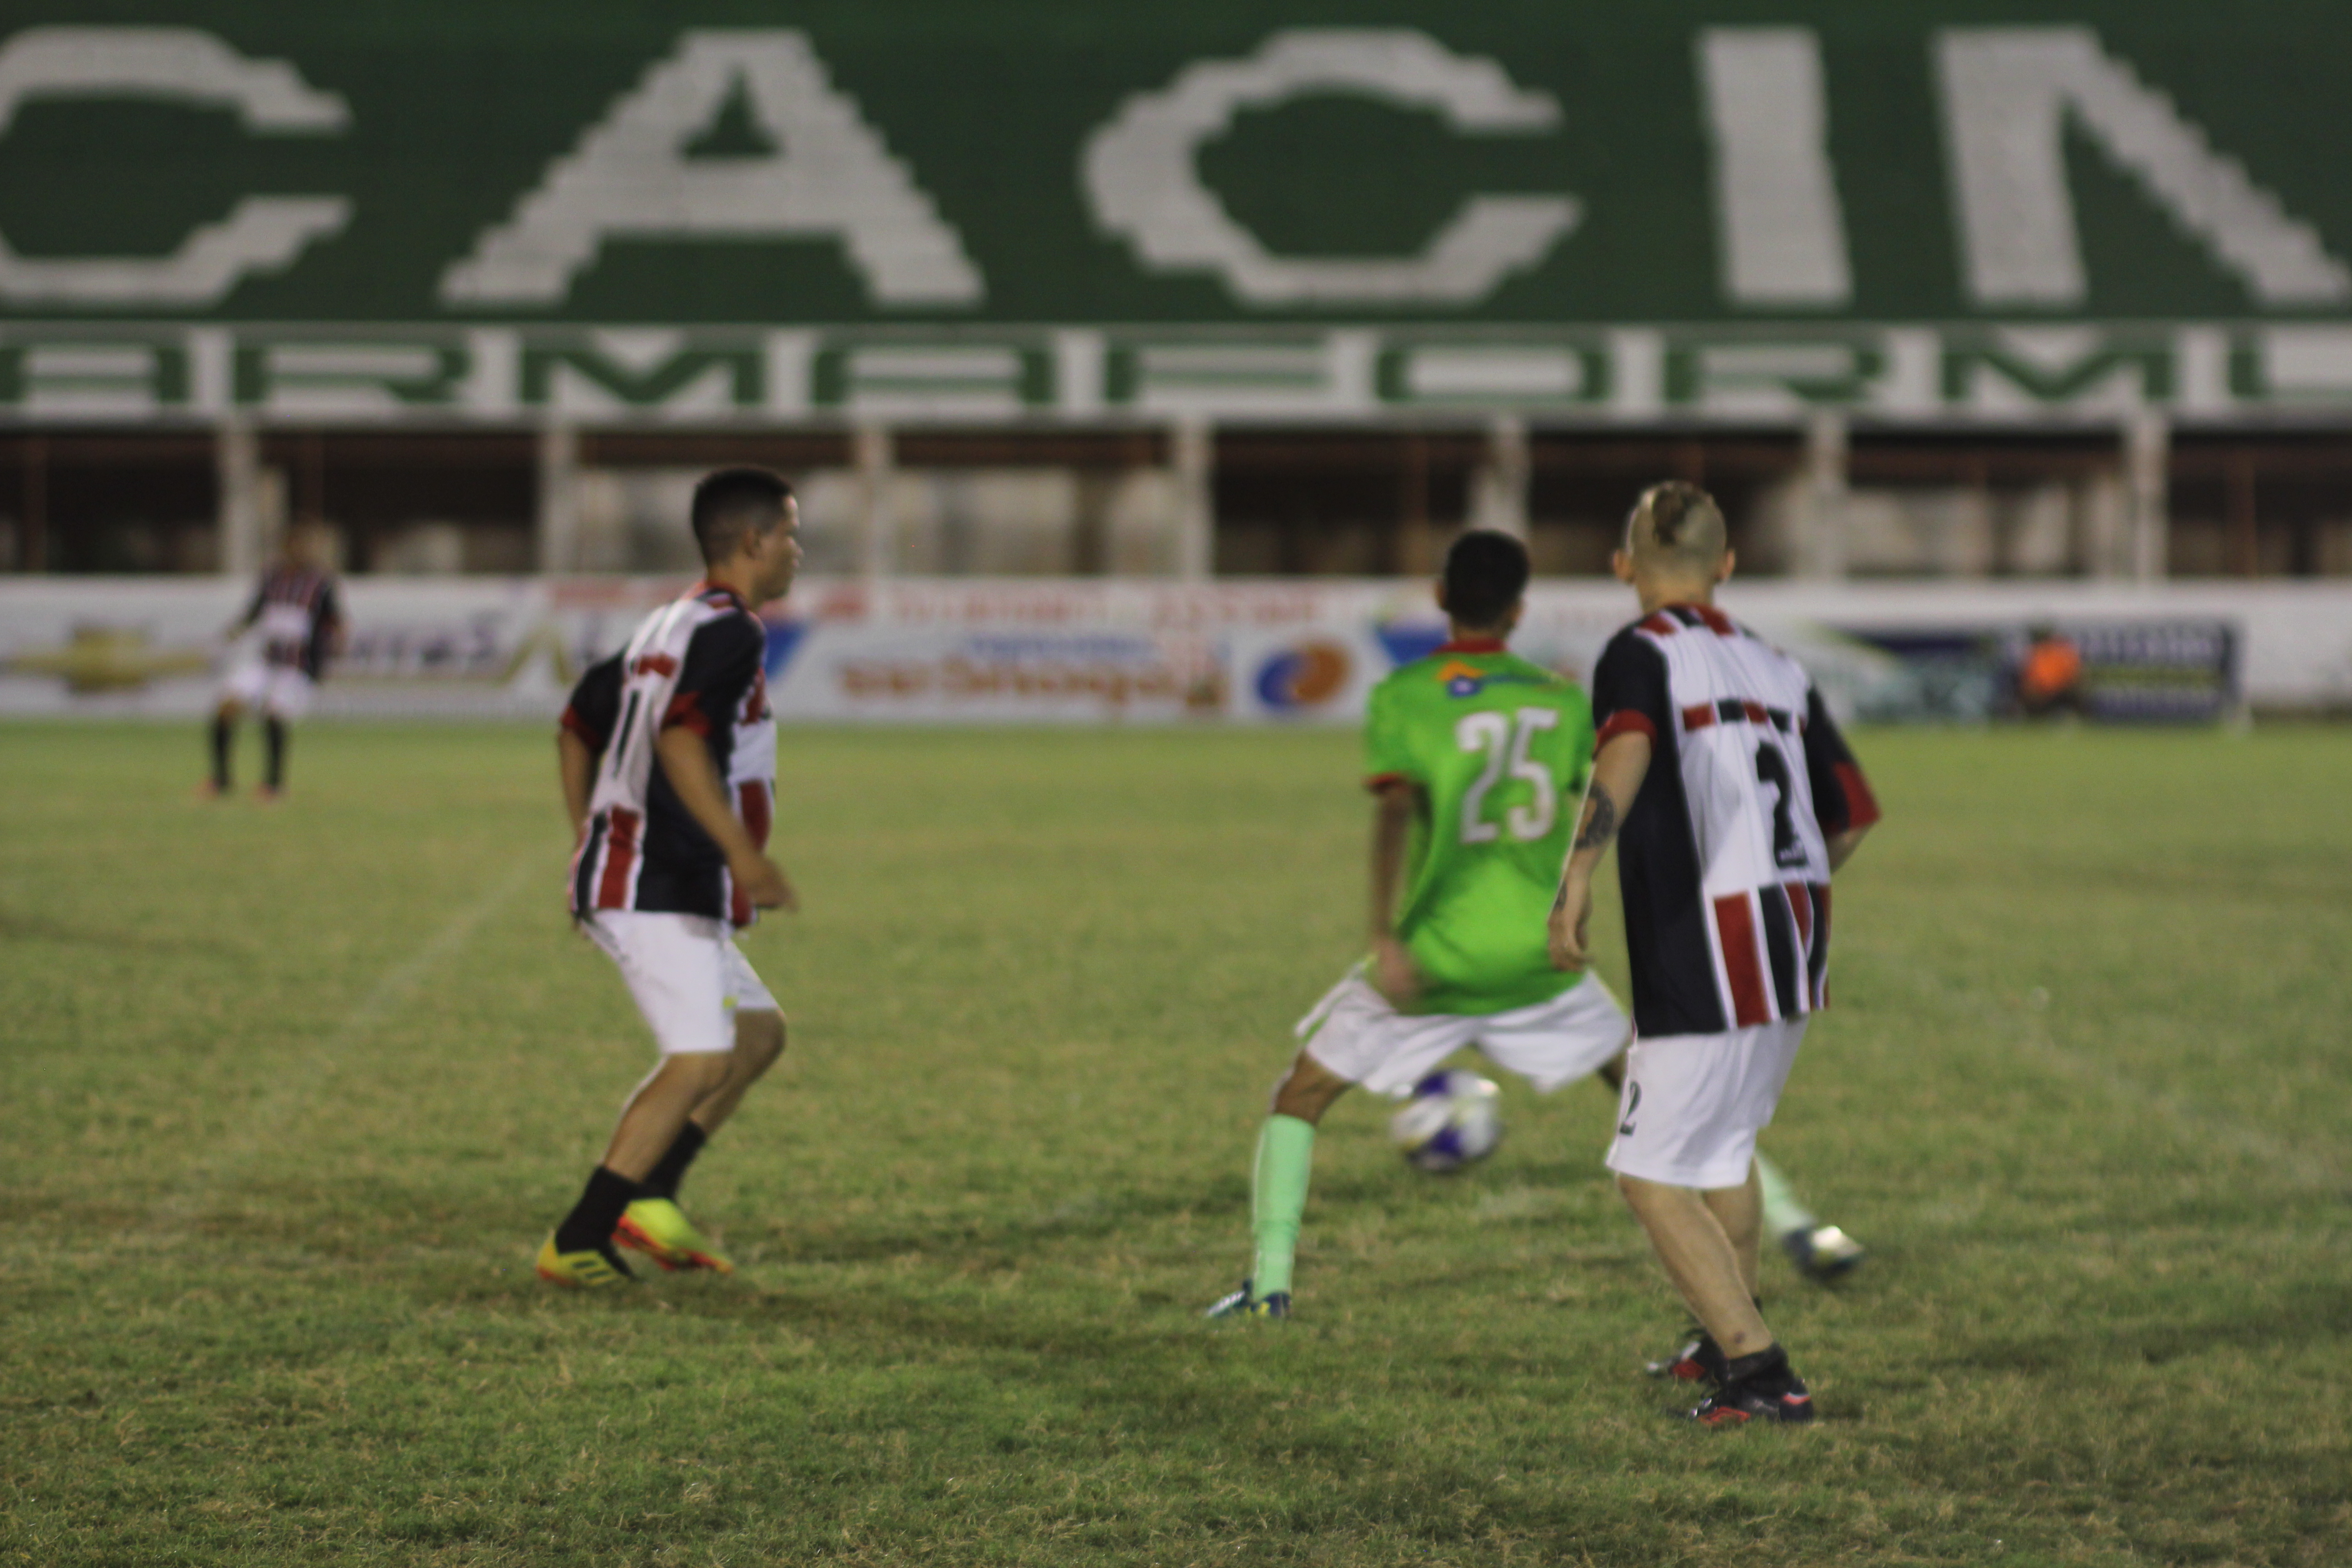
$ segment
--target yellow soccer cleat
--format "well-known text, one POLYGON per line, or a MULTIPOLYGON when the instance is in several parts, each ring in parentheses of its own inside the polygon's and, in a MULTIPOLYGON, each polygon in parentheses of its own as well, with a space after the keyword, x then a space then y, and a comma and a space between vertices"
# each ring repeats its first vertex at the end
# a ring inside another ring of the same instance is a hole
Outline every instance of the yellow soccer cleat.
POLYGON ((540 1249, 536 1261, 536 1271, 541 1279, 570 1289, 598 1289, 629 1283, 636 1277, 616 1255, 603 1247, 565 1253, 558 1252, 552 1233, 540 1249))
POLYGON ((729 1276, 735 1272, 734 1266, 705 1234, 699 1231, 671 1198, 648 1197, 631 1202, 615 1230, 614 1243, 648 1256, 663 1269, 672 1271, 704 1269, 729 1276))

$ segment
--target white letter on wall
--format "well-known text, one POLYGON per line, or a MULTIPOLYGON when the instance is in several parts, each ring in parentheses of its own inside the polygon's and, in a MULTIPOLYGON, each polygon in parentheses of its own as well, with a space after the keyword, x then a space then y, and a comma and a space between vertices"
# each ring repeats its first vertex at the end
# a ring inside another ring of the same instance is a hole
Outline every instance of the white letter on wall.
POLYGON ((1457 57, 1415 30, 1333 28, 1277 32, 1248 60, 1194 63, 1160 91, 1133 95, 1089 139, 1082 159, 1082 184, 1100 226, 1127 239, 1154 271, 1215 271, 1240 300, 1255 305, 1425 302, 1467 305, 1486 297, 1509 275, 1534 267, 1578 224, 1581 209, 1572 197, 1474 195, 1415 259, 1277 258, 1235 221, 1197 175, 1193 156, 1244 108, 1263 108, 1318 92, 1370 97, 1403 108, 1437 110, 1454 131, 1466 134, 1528 133, 1557 130, 1561 110, 1550 94, 1519 90, 1494 60, 1457 57))
POLYGON ((1699 36, 1698 62, 1711 144, 1719 250, 1726 291, 1737 304, 1755 306, 1839 306, 1849 302, 1852 288, 1841 206, 1826 144, 1827 112, 1822 67, 1816 35, 1801 27, 1708 28, 1699 36))
POLYGON ((983 280, 953 230, 847 97, 835 89, 805 35, 795 29, 689 30, 675 56, 656 65, 519 205, 509 222, 485 232, 469 257, 451 266, 441 279, 440 299, 451 304, 556 304, 607 239, 838 238, 873 300, 888 305, 969 305, 983 298, 983 280), (758 157, 688 160, 682 150, 715 120, 740 82, 761 127, 781 150, 758 157))
POLYGON ((1979 305, 2071 305, 2084 300, 2086 284, 2064 164, 2063 129, 2069 112, 2118 167, 2133 175, 2185 234, 2204 243, 2263 305, 2328 304, 2352 298, 2352 272, 2326 251, 2318 235, 2251 180, 2242 164, 2214 149, 2200 128, 2182 117, 2168 96, 2142 83, 2129 66, 2105 54, 2094 32, 2079 27, 1947 29, 1937 39, 1937 67, 1943 97, 1947 148, 1968 288, 1979 305))
MULTIPOLYGON (((50 26, 19 31, 0 50, 0 134, 5 134, 22 103, 37 99, 132 97, 236 110, 247 131, 264 135, 338 133, 349 128, 350 113, 341 96, 316 91, 284 60, 248 60, 209 33, 173 27, 50 26)), ((352 205, 345 196, 247 196, 221 221, 198 226, 170 257, 32 259, 18 257, 0 238, 0 298, 15 302, 92 306, 212 305, 223 299, 248 274, 283 269, 314 241, 342 230, 352 205)))

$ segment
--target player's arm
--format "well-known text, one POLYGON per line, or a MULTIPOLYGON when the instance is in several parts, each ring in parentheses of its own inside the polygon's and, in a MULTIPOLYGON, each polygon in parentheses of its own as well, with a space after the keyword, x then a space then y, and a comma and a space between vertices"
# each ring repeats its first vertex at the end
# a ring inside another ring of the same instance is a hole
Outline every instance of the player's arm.
POLYGON ((1396 901, 1403 873, 1411 827, 1419 808, 1417 787, 1402 778, 1385 778, 1372 785, 1375 798, 1370 849, 1369 924, 1376 987, 1400 1007, 1411 1003, 1419 994, 1420 977, 1408 948, 1395 931, 1396 901))
POLYGON ((695 633, 686 649, 669 708, 661 721, 655 752, 672 787, 689 814, 720 848, 735 883, 755 907, 797 910, 797 897, 780 868, 764 854, 740 816, 709 752, 707 738, 714 725, 740 710, 760 672, 765 650, 765 632, 749 616, 729 616, 707 624, 695 633))
POLYGON ((1610 738, 1598 752, 1560 888, 1549 918, 1550 957, 1557 969, 1581 969, 1589 960, 1589 922, 1591 900, 1591 879, 1641 790, 1654 750, 1650 735, 1641 729, 1628 729, 1610 738))
POLYGON ((761 851, 731 805, 703 737, 689 726, 674 724, 661 731, 656 741, 656 754, 671 787, 693 818, 720 848, 736 884, 756 907, 797 910, 797 896, 780 868, 761 851))
POLYGON ((331 581, 323 590, 319 633, 322 640, 324 653, 328 658, 340 658, 347 650, 349 637, 349 623, 343 610, 340 597, 331 581))
POLYGON ((1803 744, 1811 792, 1832 873, 1844 865, 1882 814, 1869 785, 1816 688, 1809 690, 1803 744))
POLYGON ((570 727, 558 731, 559 769, 566 809, 576 841, 587 821, 598 754, 570 727))
POLYGON ((224 628, 224 639, 232 641, 241 636, 256 623, 263 612, 266 604, 267 578, 257 587, 252 596, 242 612, 224 628))
POLYGON ((618 652, 591 666, 573 687, 558 728, 559 773, 566 807, 576 843, 589 817, 596 768, 617 719, 622 681, 621 657, 618 652))

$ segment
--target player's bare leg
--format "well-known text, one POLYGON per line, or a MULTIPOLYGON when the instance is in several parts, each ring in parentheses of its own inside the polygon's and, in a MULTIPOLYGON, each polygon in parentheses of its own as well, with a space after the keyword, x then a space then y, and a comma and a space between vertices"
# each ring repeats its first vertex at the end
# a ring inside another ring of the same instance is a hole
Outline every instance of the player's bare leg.
POLYGON ((699 1104, 715 1094, 727 1082, 734 1054, 698 1052, 666 1056, 630 1096, 608 1146, 602 1166, 634 1183, 641 1183, 653 1170, 699 1104))
POLYGON ((716 1243, 695 1226, 677 1203, 678 1187, 708 1140, 736 1110, 749 1089, 771 1068, 785 1047, 786 1026, 781 1012, 760 1009, 737 1012, 734 1022, 734 1045, 724 1058, 725 1069, 714 1087, 703 1095, 661 1156, 639 1182, 641 1195, 629 1204, 614 1232, 616 1244, 647 1255, 665 1269, 704 1269, 730 1275, 735 1269, 716 1243))
POLYGON ((579 1200, 541 1248, 537 1271, 553 1282, 599 1288, 626 1280, 631 1273, 614 1247, 614 1237, 629 1207, 646 1195, 644 1182, 688 1122, 693 1109, 725 1081, 732 1052, 693 1052, 667 1055, 634 1091, 623 1111, 602 1163, 592 1173, 579 1200))
POLYGON ((1253 1271, 1239 1289, 1212 1305, 1207 1315, 1213 1317, 1243 1315, 1287 1316, 1292 1271, 1308 1184, 1316 1125, 1334 1102, 1353 1085, 1301 1050, 1272 1097, 1269 1114, 1261 1130, 1253 1167, 1252 1226, 1255 1247, 1253 1271))
POLYGON ((717 1131, 739 1107, 746 1092, 782 1056, 787 1042, 787 1022, 779 1011, 738 1012, 733 1047, 727 1058, 729 1068, 720 1084, 694 1107, 690 1122, 705 1136, 717 1131))
MULTIPOLYGON (((1759 1152, 1755 1158, 1755 1173, 1759 1192, 1762 1230, 1779 1240, 1799 1270, 1811 1279, 1825 1283, 1851 1270, 1868 1257, 1865 1248, 1835 1225, 1825 1225, 1805 1205, 1780 1168, 1759 1152)), ((1613 1093, 1622 1094, 1625 1074, 1625 1058, 1622 1054, 1594 1073, 1613 1093)), ((1662 1373, 1675 1363, 1664 1361, 1654 1364, 1653 1372, 1662 1373)))
POLYGON ((1749 1225, 1747 1259, 1717 1211, 1719 1197, 1737 1212, 1737 1199, 1751 1192, 1754 1184, 1706 1193, 1619 1173, 1618 1184, 1671 1279, 1696 1319, 1730 1359, 1768 1349, 1773 1339, 1755 1302, 1752 1285, 1756 1240, 1761 1225, 1749 1225))

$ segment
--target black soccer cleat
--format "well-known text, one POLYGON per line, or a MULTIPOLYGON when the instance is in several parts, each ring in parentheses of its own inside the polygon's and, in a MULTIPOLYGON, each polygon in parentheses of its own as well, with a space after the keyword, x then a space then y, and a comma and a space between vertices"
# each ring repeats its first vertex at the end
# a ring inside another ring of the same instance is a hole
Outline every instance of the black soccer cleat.
POLYGON ((1720 1385, 1726 1377, 1726 1356, 1705 1329, 1692 1328, 1685 1343, 1670 1356, 1644 1363, 1645 1374, 1654 1378, 1673 1378, 1679 1381, 1720 1385))
POLYGON ((1714 1428, 1738 1426, 1752 1421, 1783 1424, 1808 1424, 1815 1418, 1807 1385, 1783 1366, 1765 1377, 1736 1380, 1720 1387, 1692 1410, 1667 1412, 1668 1415, 1714 1428))

